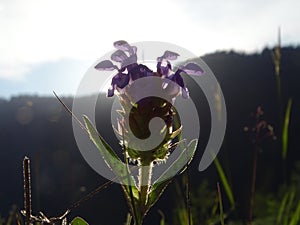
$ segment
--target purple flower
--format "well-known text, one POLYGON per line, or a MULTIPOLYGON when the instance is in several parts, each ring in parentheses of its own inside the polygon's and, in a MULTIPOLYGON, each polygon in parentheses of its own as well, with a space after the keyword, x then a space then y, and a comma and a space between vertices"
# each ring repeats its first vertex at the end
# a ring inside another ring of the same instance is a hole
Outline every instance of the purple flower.
MULTIPOLYGON (((184 71, 178 69, 175 73, 176 74, 172 74, 166 78, 178 84, 180 87, 183 98, 189 98, 189 94, 188 90, 185 86, 182 76, 179 74, 184 71)), ((174 87, 172 88, 176 88, 178 87, 174 87)), ((167 84, 170 85, 170 83, 167 84)), ((172 86, 174 86, 173 84, 172 86)))
POLYGON ((153 71, 151 70, 146 66, 142 64, 139 64, 137 65, 130 70, 129 71, 128 73, 132 81, 133 81, 140 78, 149 76, 153 76, 153 71))
POLYGON ((129 82, 129 78, 128 74, 122 73, 120 72, 117 74, 112 78, 111 87, 108 91, 107 97, 112 97, 114 94, 115 89, 117 89, 119 91, 126 87, 127 86, 129 82))
POLYGON ((140 78, 152 76, 157 76, 161 77, 162 81, 162 87, 172 98, 177 96, 181 92, 183 98, 189 98, 189 92, 185 85, 182 77, 182 73, 199 76, 203 74, 204 72, 202 68, 196 64, 192 62, 179 66, 175 73, 173 72, 171 64, 169 60, 176 60, 180 54, 170 51, 165 51, 163 55, 157 58, 157 72, 154 72, 146 66, 142 64, 137 64, 137 50, 136 46, 132 46, 123 40, 118 41, 114 42, 113 46, 117 49, 111 56, 111 60, 105 60, 99 63, 94 68, 98 70, 110 71, 117 70, 117 74, 112 78, 111 87, 109 88, 107 96, 110 97, 114 95, 115 90, 121 92, 131 82, 136 80, 140 78), (112 63, 112 61, 116 62, 121 64, 120 68, 112 63))
POLYGON ((182 97, 185 98, 189 98, 189 92, 187 88, 185 86, 181 73, 186 73, 190 75, 197 75, 199 76, 203 74, 204 72, 197 64, 193 63, 189 63, 187 64, 179 67, 177 71, 173 74, 169 76, 166 78, 178 84, 181 88, 182 97))
POLYGON ((172 69, 170 62, 166 60, 164 60, 157 63, 157 71, 159 74, 159 75, 163 76, 161 75, 167 76, 172 69))
POLYGON ((169 51, 165 51, 163 55, 162 56, 157 58, 157 72, 162 76, 167 76, 172 71, 172 67, 170 62, 168 61, 171 60, 176 60, 179 55, 180 54, 178 54, 174 52, 169 51))

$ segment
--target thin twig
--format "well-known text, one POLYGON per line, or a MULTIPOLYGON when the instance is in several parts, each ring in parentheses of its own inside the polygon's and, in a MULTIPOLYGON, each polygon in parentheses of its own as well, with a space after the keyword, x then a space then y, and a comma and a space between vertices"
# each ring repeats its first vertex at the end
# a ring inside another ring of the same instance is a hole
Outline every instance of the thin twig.
POLYGON ((84 202, 91 199, 93 197, 98 193, 103 190, 105 189, 115 182, 117 177, 114 178, 116 179, 113 179, 105 183, 92 191, 88 194, 83 197, 82 198, 71 205, 68 210, 70 211, 75 208, 76 208, 84 202))
POLYGON ((62 105, 71 116, 72 118, 76 120, 76 121, 83 130, 88 134, 89 134, 87 129, 86 128, 82 123, 70 109, 58 96, 55 92, 54 90, 53 92, 55 96, 62 105))
POLYGON ((24 198, 25 216, 25 225, 30 225, 31 223, 32 208, 31 205, 31 192, 30 173, 30 161, 28 157, 26 156, 25 155, 23 162, 23 167, 24 185, 24 198))

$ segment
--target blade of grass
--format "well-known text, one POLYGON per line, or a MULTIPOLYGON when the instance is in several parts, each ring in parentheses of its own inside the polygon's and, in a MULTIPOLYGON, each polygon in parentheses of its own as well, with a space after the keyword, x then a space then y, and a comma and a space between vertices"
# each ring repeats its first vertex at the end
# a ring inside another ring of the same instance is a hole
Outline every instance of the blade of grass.
POLYGON ((158 210, 158 212, 160 215, 161 216, 160 225, 166 225, 165 221, 165 217, 162 211, 160 210, 158 210))
POLYGON ((283 125, 282 136, 282 155, 283 159, 286 159, 288 147, 288 136, 289 126, 291 110, 292 103, 292 99, 290 98, 288 101, 285 114, 283 125))
POLYGON ((226 194, 228 198, 232 208, 236 207, 235 206, 235 202, 232 190, 229 184, 228 180, 222 167, 219 161, 216 156, 215 160, 214 158, 214 163, 217 169, 217 171, 221 180, 221 182, 225 190, 226 194))
POLYGON ((183 225, 187 225, 188 218, 188 214, 186 208, 183 191, 181 189, 181 185, 180 185, 177 180, 175 183, 175 187, 177 195, 176 206, 176 212, 178 223, 178 224, 183 225))
POLYGON ((224 220, 224 213, 223 208, 222 197, 219 183, 218 181, 217 185, 218 195, 219 203, 220 213, 220 217, 221 225, 225 225, 224 220))
POLYGON ((293 214, 292 215, 291 220, 289 224, 290 225, 297 225, 299 224, 300 216, 300 201, 299 201, 295 210, 293 214))
POLYGON ((295 194, 295 190, 293 189, 290 193, 289 199, 287 205, 285 213, 286 217, 285 215, 283 222, 283 225, 287 225, 288 223, 289 218, 291 210, 292 210, 292 207, 294 202, 295 194))
POLYGON ((284 196, 281 203, 278 213, 277 220, 276 219, 276 224, 282 224, 282 220, 284 215, 287 204, 287 203, 289 196, 290 193, 288 191, 284 196))

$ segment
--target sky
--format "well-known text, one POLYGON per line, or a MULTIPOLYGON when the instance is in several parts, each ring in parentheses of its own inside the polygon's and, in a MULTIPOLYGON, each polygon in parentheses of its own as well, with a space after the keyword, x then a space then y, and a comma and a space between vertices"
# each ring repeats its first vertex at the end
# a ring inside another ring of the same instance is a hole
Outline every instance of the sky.
POLYGON ((0 0, 0 98, 8 98, 15 96, 27 94, 42 95, 52 95, 52 91, 56 91, 59 95, 68 96, 74 95, 81 80, 88 68, 105 54, 113 49, 112 43, 117 40, 125 40, 131 43, 145 41, 159 41, 173 43, 189 50, 199 56, 219 50, 233 50, 247 52, 261 51, 265 46, 273 47, 277 40, 277 32, 279 25, 281 28, 282 40, 283 45, 296 45, 300 43, 299 14, 300 0, 254 0, 250 1, 234 0, 212 0, 208 1, 196 0, 153 0, 149 1, 137 0, 71 0, 0 0))

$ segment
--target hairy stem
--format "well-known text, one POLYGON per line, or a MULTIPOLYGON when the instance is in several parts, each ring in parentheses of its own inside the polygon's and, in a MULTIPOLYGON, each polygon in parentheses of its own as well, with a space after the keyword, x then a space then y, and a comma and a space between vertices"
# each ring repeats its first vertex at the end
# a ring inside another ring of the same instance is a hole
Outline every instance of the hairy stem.
POLYGON ((146 213, 146 207, 151 181, 152 172, 153 162, 150 160, 145 159, 141 159, 140 164, 141 164, 139 170, 139 178, 140 204, 141 220, 139 224, 143 223, 142 222, 142 220, 146 213))

